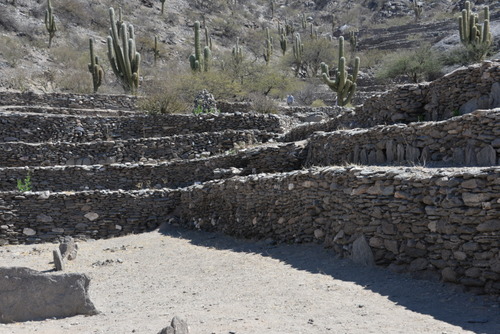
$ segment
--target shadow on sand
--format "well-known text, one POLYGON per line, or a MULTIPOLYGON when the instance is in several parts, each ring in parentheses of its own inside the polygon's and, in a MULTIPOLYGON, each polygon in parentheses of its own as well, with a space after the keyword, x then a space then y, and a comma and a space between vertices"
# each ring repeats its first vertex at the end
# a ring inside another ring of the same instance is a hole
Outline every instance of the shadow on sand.
POLYGON ((415 312, 428 315, 434 318, 476 333, 500 334, 500 304, 491 297, 485 297, 463 292, 462 288, 433 281, 416 279, 404 274, 397 274, 380 267, 365 267, 357 265, 346 259, 338 259, 332 250, 324 249, 321 245, 313 244, 290 245, 286 244, 274 244, 270 241, 256 241, 233 238, 220 233, 197 231, 167 224, 163 224, 158 231, 167 236, 189 240, 193 245, 215 249, 258 254, 276 259, 290 265, 296 269, 328 275, 336 279, 355 283, 375 293, 385 296, 395 303, 415 312))

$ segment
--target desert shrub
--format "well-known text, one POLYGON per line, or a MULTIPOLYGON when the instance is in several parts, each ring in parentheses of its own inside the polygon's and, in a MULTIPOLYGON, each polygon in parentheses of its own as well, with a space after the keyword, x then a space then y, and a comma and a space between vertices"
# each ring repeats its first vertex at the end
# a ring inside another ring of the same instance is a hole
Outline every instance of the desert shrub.
POLYGON ((383 79, 394 79, 398 77, 405 76, 415 83, 425 80, 432 80, 439 77, 443 64, 439 55, 428 46, 424 46, 414 50, 400 51, 388 56, 376 73, 376 77, 383 79))
POLYGON ((3 47, 0 50, 0 54, 7 64, 12 67, 16 67, 19 61, 23 56, 25 51, 20 43, 17 39, 2 35, 0 38, 0 43, 3 47))
POLYGON ((282 98, 288 94, 297 91, 302 88, 303 84, 300 80, 294 77, 292 71, 284 71, 274 67, 275 66, 268 66, 264 64, 254 64, 251 74, 245 78, 243 86, 248 93, 251 93, 278 98, 282 98))
POLYGON ((318 86, 324 82, 317 80, 319 79, 309 79, 312 80, 308 82, 303 85, 303 88, 298 91, 295 95, 296 100, 301 104, 306 105, 311 105, 316 99, 316 94, 318 90, 318 86))
POLYGON ((268 97, 260 94, 254 94, 249 94, 249 98, 252 103, 253 109, 255 112, 267 114, 272 113, 277 113, 279 108, 276 102, 268 97))
POLYGON ((323 100, 319 99, 314 100, 311 104, 311 107, 325 107, 326 105, 323 100))

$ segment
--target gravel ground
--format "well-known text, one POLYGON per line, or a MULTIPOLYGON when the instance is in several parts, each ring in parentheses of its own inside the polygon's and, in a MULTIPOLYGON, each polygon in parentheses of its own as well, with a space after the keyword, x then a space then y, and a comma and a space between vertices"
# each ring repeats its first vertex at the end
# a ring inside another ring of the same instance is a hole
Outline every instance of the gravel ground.
MULTIPOLYGON (((66 271, 87 273, 91 278, 90 292, 92 300, 101 314, 89 317, 77 316, 69 318, 0 325, 0 333, 158 333, 176 315, 188 322, 192 334, 265 333, 448 333, 500 333, 500 311, 498 299, 463 293, 460 288, 432 281, 418 280, 380 268, 359 267, 348 260, 337 259, 332 251, 317 245, 274 245, 270 242, 239 240, 218 234, 187 230, 171 226, 166 226, 159 231, 105 240, 79 242, 79 251, 77 259, 66 264, 66 271)), ((43 271, 53 269, 52 255, 55 244, 0 246, 0 265, 5 266, 24 266, 43 271)))

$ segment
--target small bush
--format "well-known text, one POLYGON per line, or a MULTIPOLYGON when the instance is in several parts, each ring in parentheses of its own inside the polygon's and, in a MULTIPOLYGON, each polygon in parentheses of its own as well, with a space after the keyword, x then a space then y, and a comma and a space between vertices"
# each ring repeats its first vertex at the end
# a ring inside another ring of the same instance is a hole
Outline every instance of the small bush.
POLYGON ((323 100, 319 99, 314 100, 311 104, 311 107, 326 107, 326 105, 323 100))
POLYGON ((405 76, 415 83, 425 80, 433 80, 440 76, 440 72, 443 66, 440 56, 435 52, 431 50, 429 46, 425 46, 414 50, 401 51, 391 55, 384 61, 380 69, 376 73, 376 77, 383 79, 389 78, 394 79, 398 77, 405 76))
POLYGON ((277 113, 279 108, 276 102, 266 96, 258 94, 251 94, 249 97, 252 103, 253 108, 255 112, 266 114, 275 113, 277 113))

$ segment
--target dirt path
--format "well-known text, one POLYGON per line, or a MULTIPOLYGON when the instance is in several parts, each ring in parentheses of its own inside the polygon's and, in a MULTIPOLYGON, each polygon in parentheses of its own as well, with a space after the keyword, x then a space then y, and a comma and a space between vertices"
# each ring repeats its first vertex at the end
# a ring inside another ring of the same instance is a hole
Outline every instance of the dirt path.
MULTIPOLYGON (((87 273, 91 278, 91 299, 102 314, 90 317, 79 316, 63 319, 0 325, 0 333, 118 333, 156 333, 176 315, 188 321, 192 334, 265 333, 364 333, 500 333, 500 309, 497 301, 462 293, 458 289, 435 282, 417 280, 379 268, 366 268, 357 266, 346 260, 335 259, 335 254, 317 245, 273 245, 269 243, 237 240, 218 234, 190 231, 168 226, 161 231, 106 240, 80 242, 77 260, 67 263, 67 270, 87 273)), ((0 247, 0 266, 25 266, 39 270, 51 269, 53 244, 0 247)))

